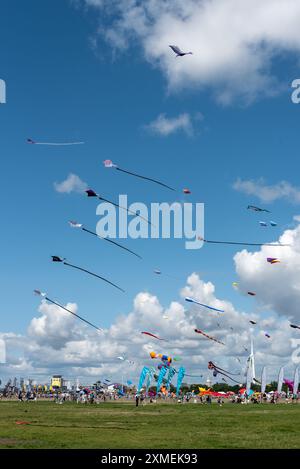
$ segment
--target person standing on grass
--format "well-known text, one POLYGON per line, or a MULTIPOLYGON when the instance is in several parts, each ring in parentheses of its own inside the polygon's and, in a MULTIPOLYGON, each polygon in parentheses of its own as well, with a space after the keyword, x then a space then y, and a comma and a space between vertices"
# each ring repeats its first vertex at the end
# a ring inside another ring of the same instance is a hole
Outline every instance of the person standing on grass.
POLYGON ((137 393, 135 397, 136 405, 137 408, 139 404, 139 394, 137 393))

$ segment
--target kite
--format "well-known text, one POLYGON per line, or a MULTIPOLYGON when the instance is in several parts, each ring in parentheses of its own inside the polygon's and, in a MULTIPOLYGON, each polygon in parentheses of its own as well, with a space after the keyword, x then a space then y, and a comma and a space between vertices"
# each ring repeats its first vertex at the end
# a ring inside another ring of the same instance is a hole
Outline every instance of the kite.
POLYGON ((122 288, 103 277, 96 274, 85 269, 72 264, 68 263, 65 258, 61 258, 58 256, 50 256, 52 257, 52 261, 55 262, 63 263, 65 265, 84 272, 88 274, 98 278, 111 285, 119 290, 123 292, 125 292, 122 288))
POLYGON ((267 262, 271 264, 280 263, 280 260, 277 258, 268 257, 267 260, 267 262))
POLYGON ((108 238, 104 237, 101 236, 94 232, 89 230, 90 229, 85 228, 83 224, 78 223, 75 221, 69 221, 69 225, 74 228, 82 229, 82 230, 95 236, 99 238, 109 242, 125 250, 139 258, 142 259, 142 257, 133 251, 108 238))
POLYGON ((225 241, 207 240, 202 237, 198 237, 199 240, 205 242, 205 243, 218 244, 236 245, 253 246, 264 246, 283 247, 290 246, 290 244, 272 243, 257 243, 241 242, 225 241))
POLYGON ((270 225, 273 227, 276 227, 277 225, 277 223, 273 221, 270 221, 270 225))
POLYGON ((176 57, 182 57, 186 55, 191 55, 194 53, 190 52, 185 52, 181 51, 181 50, 178 46, 174 45, 169 45, 169 46, 173 51, 176 55, 176 57))
POLYGON ((191 192, 188 188, 184 188, 183 191, 184 194, 191 194, 191 192))
POLYGON ((256 206, 250 205, 248 205, 247 209, 250 210, 252 210, 258 212, 263 212, 272 213, 269 210, 260 208, 256 206))
POLYGON ((114 168, 117 170, 136 177, 150 181, 167 188, 173 191, 175 191, 175 189, 155 179, 154 179, 144 176, 122 169, 111 161, 112 160, 106 160, 104 161, 103 161, 105 168, 114 168))
POLYGON ((60 304, 49 298, 46 294, 47 293, 42 293, 42 292, 38 290, 34 290, 34 293, 37 295, 41 296, 46 300, 51 303, 57 306, 76 317, 82 321, 86 323, 99 331, 103 331, 104 330, 96 326, 77 314, 68 309, 60 304))
POLYGON ((165 339, 159 338, 159 337, 149 332, 144 331, 142 332, 141 333, 152 337, 159 340, 164 341, 168 341, 165 339))
POLYGON ((227 371, 221 368, 220 368, 211 361, 209 361, 208 364, 208 369, 213 370, 213 376, 215 376, 215 377, 219 374, 223 375, 228 378, 237 383, 238 385, 239 383, 230 376, 229 375, 235 376, 239 375, 227 371))
POLYGON ((28 138, 27 141, 28 144, 40 145, 57 146, 61 146, 78 145, 86 143, 82 141, 70 142, 61 142, 63 143, 55 142, 38 142, 28 138))
POLYGON ((201 303, 194 299, 189 297, 185 297, 185 301, 189 302, 194 303, 200 306, 205 307, 212 310, 219 312, 225 312, 224 310, 218 309, 201 303))
POLYGON ((272 337, 267 333, 266 332, 264 333, 265 337, 270 338, 272 337))
POLYGON ((249 322, 254 325, 255 325, 257 324, 258 323, 252 320, 249 321, 249 322))
POLYGON ((266 222, 262 221, 259 221, 260 226, 265 227, 267 227, 268 226, 266 222))
POLYGON ((109 203, 116 207, 124 210, 128 213, 136 216, 147 222, 147 223, 151 225, 151 222, 136 212, 132 211, 126 207, 120 206, 120 205, 105 198, 98 194, 93 190, 91 189, 85 190, 85 191, 88 197, 95 197, 102 201, 109 203))
POLYGON ((222 342, 215 338, 211 336, 210 336, 201 330, 199 329, 194 329, 195 332, 201 334, 207 338, 216 342, 220 344, 224 345, 226 344, 222 342))
MULTIPOLYGON (((256 293, 251 291, 247 291, 247 294, 250 296, 256 296, 256 293)), ((238 288, 238 284, 237 282, 233 282, 232 285, 234 288, 238 288)))
POLYGON ((300 326, 292 324, 290 324, 290 327, 296 329, 300 329, 300 326))

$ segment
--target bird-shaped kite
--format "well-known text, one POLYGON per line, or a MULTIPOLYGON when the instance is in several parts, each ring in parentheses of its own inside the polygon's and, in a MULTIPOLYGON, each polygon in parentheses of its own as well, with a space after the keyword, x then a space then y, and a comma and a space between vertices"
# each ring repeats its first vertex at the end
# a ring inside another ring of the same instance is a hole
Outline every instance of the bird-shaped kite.
POLYGON ((173 51, 176 55, 176 57, 182 57, 186 55, 191 55, 194 53, 192 52, 185 52, 181 51, 181 50, 178 46, 174 45, 169 45, 169 46, 173 51))
POLYGON ((90 275, 98 278, 111 285, 119 290, 123 292, 125 292, 122 288, 103 277, 96 274, 83 268, 77 266, 72 264, 68 263, 65 258, 61 258, 58 256, 51 256, 53 262, 63 263, 65 265, 84 272, 90 275))
POLYGON ((48 297, 47 294, 35 289, 34 292, 37 295, 41 296, 46 300, 51 303, 55 305, 69 313, 96 329, 100 331, 102 331, 104 330, 100 328, 91 323, 77 314, 58 303, 48 297))
POLYGON ((204 237, 198 237, 199 240, 205 242, 205 243, 218 244, 236 245, 253 246, 266 246, 283 247, 290 246, 289 244, 273 243, 255 243, 243 242, 223 241, 208 240, 203 238, 204 237))
POLYGON ((97 237, 103 240, 111 243, 125 250, 139 258, 142 259, 142 257, 133 251, 108 238, 104 237, 103 237, 92 231, 84 227, 84 225, 79 223, 75 221, 69 221, 69 225, 73 228, 75 228, 80 229, 97 237))
POLYGON ((85 190, 85 191, 88 197, 93 197, 97 198, 102 201, 109 203, 116 207, 126 211, 128 213, 136 216, 147 222, 147 223, 151 225, 151 222, 136 212, 132 211, 126 207, 120 206, 120 205, 105 198, 98 194, 93 190, 91 189, 85 190))
POLYGON ((78 145, 86 143, 82 141, 70 142, 41 142, 35 141, 29 138, 27 140, 28 145, 29 144, 39 145, 56 146, 61 146, 78 145))
POLYGON ((261 208, 256 206, 250 205, 248 205, 247 209, 250 210, 258 212, 263 212, 272 213, 269 210, 261 208))
POLYGON ((103 161, 105 168, 114 168, 117 170, 136 177, 139 178, 150 181, 167 188, 173 191, 175 191, 175 189, 157 180, 131 172, 128 171, 121 168, 110 160, 105 160, 103 161))

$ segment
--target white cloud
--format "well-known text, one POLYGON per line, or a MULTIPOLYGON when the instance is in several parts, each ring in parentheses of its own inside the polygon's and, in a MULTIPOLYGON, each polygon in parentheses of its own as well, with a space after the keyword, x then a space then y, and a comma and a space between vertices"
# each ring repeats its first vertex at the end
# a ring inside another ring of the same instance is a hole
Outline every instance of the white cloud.
POLYGON ((167 136, 175 133, 179 131, 185 132, 184 133, 189 136, 193 136, 194 130, 191 116, 187 113, 182 113, 176 117, 172 117, 168 118, 165 114, 162 113, 153 121, 145 127, 149 131, 162 136, 167 136))
MULTIPOLYGON (((237 311, 230 302, 216 297, 214 285, 210 282, 203 282, 196 273, 189 276, 178 298, 170 303, 167 307, 163 307, 157 297, 147 292, 141 292, 134 298, 132 311, 116 318, 111 326, 102 332, 95 331, 54 305, 49 305, 43 300, 39 308, 40 316, 33 318, 29 326, 27 335, 0 334, 7 344, 7 364, 3 366, 3 374, 30 377, 38 376, 40 381, 48 379, 51 374, 60 372, 67 377, 80 377, 87 382, 107 378, 120 381, 122 374, 136 382, 143 365, 159 365, 149 358, 149 350, 182 357, 180 364, 184 366, 188 374, 204 377, 191 380, 204 382, 208 375, 207 364, 211 359, 223 368, 241 372, 240 381, 244 380, 243 373, 248 353, 243 348, 249 346, 250 327, 249 318, 259 322, 254 331, 258 373, 263 365, 269 365, 269 376, 275 377, 281 364, 288 364, 292 370, 291 355, 291 339, 293 332, 286 317, 272 316, 266 319, 261 319, 258 314, 237 311), (225 310, 225 313, 218 313, 193 305, 188 311, 183 303, 185 296, 191 296, 202 302, 225 310), (227 346, 222 346, 195 333, 194 328, 200 328, 211 335, 225 342, 227 346), (161 342, 141 334, 142 331, 149 331, 169 341, 161 342), (134 366, 118 359, 120 355, 134 361, 134 366), (272 336, 268 340, 263 333, 264 329, 272 336), (164 314, 168 316, 169 320, 163 319, 164 314), (241 366, 236 358, 241 359, 241 366)), ((276 311, 289 314, 288 308, 282 311, 276 299, 281 297, 269 293, 276 311)), ((264 272, 263 280, 258 270, 261 284, 265 283, 265 289, 272 292, 272 283, 264 272)), ((263 290, 256 282, 253 286, 257 287, 259 301, 263 300, 263 290)), ((241 285, 245 279, 243 270, 238 268, 241 285)), ((287 286, 288 281, 282 286, 289 288, 286 297, 293 291, 293 285, 287 286)), ((245 264, 242 259, 236 259, 238 267, 245 264)), ((68 308, 77 311, 76 304, 68 304, 68 308)), ((294 236, 300 240, 300 227, 294 236)), ((251 258, 246 260, 246 265, 251 265, 251 258)))
POLYGON ((292 202, 296 203, 300 203, 300 188, 295 187, 287 181, 281 181, 274 185, 267 185, 262 177, 257 180, 243 180, 239 179, 233 184, 233 188, 238 191, 248 195, 254 196, 258 198, 263 202, 269 203, 281 199, 285 199, 292 202))
POLYGON ((300 4, 298 0, 252 0, 247 2, 239 0, 145 0, 141 2, 137 0, 81 0, 83 4, 101 11, 98 33, 114 48, 122 51, 137 43, 140 45, 145 59, 162 71, 167 80, 170 89, 176 91, 186 88, 210 87, 220 103, 227 104, 237 97, 249 103, 261 95, 272 96, 278 93, 281 88, 272 66, 275 59, 283 53, 295 53, 295 62, 300 50, 300 40, 298 20, 300 13, 300 4), (174 43, 184 50, 192 50, 194 54, 177 59, 168 46, 174 43))
POLYGON ((258 252, 250 252, 244 250, 236 254, 234 258, 237 273, 239 277, 240 286, 241 290, 252 291, 256 292, 256 299, 261 306, 275 312, 280 316, 289 317, 295 321, 300 321, 299 303, 300 301, 300 224, 294 229, 286 230, 279 240, 283 244, 291 244, 287 247, 271 247, 263 246, 258 252), (267 263, 266 257, 279 257, 280 263, 274 265, 267 263))
POLYGON ((80 179, 80 177, 75 174, 70 173, 67 178, 63 181, 59 183, 57 182, 54 183, 55 190, 60 193, 82 192, 86 189, 87 189, 87 184, 80 179))

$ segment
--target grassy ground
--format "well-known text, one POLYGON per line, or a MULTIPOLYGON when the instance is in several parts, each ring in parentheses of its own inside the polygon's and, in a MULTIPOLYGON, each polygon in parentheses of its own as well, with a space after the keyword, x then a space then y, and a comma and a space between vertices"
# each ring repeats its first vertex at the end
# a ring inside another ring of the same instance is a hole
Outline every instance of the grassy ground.
POLYGON ((0 448, 146 448, 163 449, 198 448, 300 448, 300 405, 245 405, 226 404, 220 407, 215 404, 210 406, 197 404, 150 404, 136 408, 133 402, 115 403, 102 403, 98 405, 88 405, 72 403, 57 404, 50 402, 36 402, 22 403, 1 401, 0 406, 0 448), (15 421, 28 421, 31 425, 17 425, 15 421))

